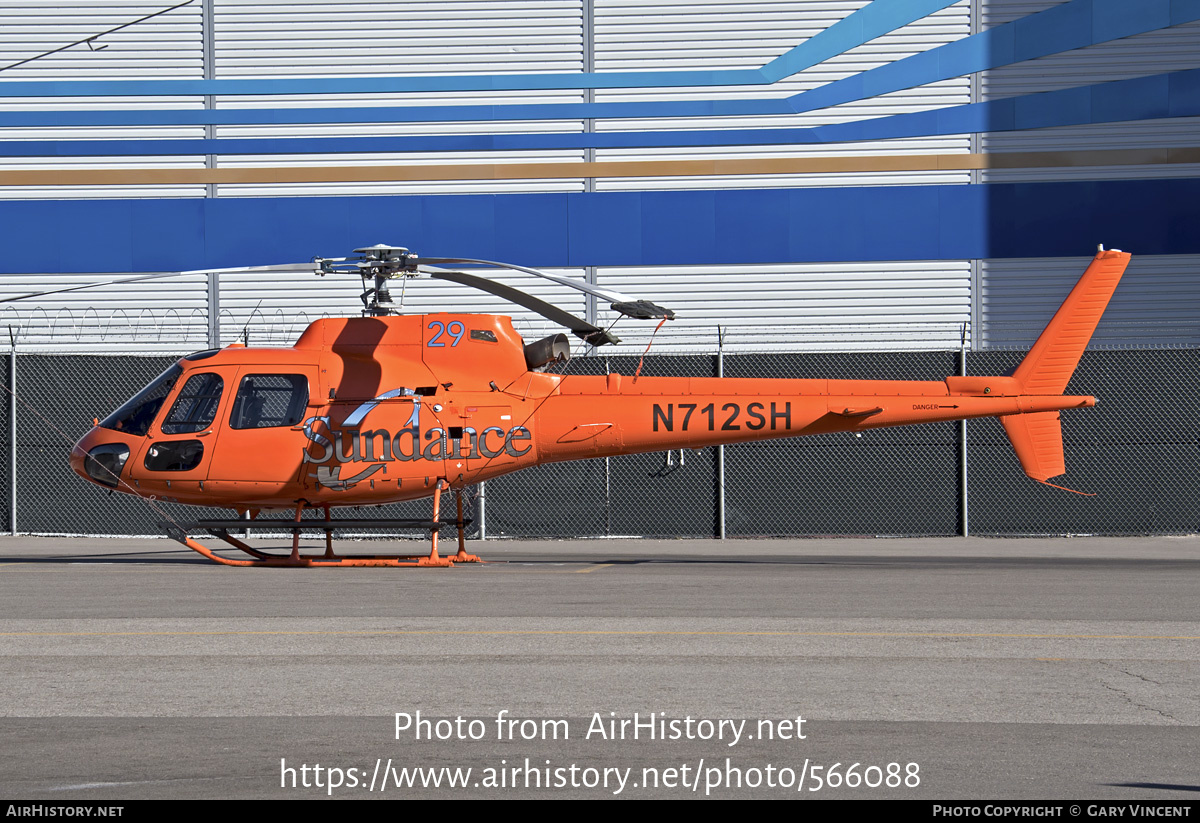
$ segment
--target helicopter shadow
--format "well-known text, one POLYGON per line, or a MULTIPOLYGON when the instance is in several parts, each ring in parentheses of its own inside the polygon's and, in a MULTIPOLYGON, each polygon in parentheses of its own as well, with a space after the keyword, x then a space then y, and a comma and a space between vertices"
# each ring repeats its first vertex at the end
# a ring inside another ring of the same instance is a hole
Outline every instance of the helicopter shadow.
POLYGON ((1171 784, 1148 782, 1121 782, 1117 783, 1105 783, 1100 785, 1111 787, 1130 788, 1153 789, 1170 791, 1196 792, 1200 793, 1200 785, 1171 784))
POLYGON ((6 555, 0 560, 0 570, 7 566, 28 565, 122 565, 128 566, 169 564, 173 565, 210 566, 215 564, 185 548, 174 550, 166 550, 150 552, 122 552, 80 555, 22 555, 18 554, 6 555))

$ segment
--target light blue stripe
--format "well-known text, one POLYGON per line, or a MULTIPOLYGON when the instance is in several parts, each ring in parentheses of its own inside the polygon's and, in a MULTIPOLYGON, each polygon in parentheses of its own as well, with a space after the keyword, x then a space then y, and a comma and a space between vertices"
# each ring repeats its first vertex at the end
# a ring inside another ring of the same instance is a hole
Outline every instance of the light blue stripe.
POLYGON ((1200 68, 933 110, 811 128, 662 131, 559 134, 457 135, 362 138, 284 138, 166 141, 0 141, 0 156, 94 156, 117 148, 128 154, 225 154, 439 151, 510 151, 555 149, 681 147, 816 144, 1025 129, 1200 115, 1200 68))
POLYGON ((35 81, 9 81, 0 83, 0 97, 7 97, 240 95, 270 95, 446 92, 681 87, 764 85, 768 83, 760 68, 733 70, 649 71, 634 72, 435 76, 338 77, 187 80, 35 81))
POLYGON ((0 96, 18 97, 249 94, 263 95, 534 90, 685 87, 761 85, 775 82, 949 6, 957 0, 875 0, 758 69, 722 70, 478 75, 405 77, 228 79, 220 80, 24 81, 0 82, 0 96))
POLYGON ((811 67, 952 5, 944 0, 914 0, 910 2, 883 2, 876 0, 766 64, 760 71, 767 81, 773 83, 811 67))
POLYGON ((741 100, 654 102, 437 106, 246 109, 204 109, 65 111, 18 111, 0 112, 0 127, 200 125, 237 125, 497 121, 518 121, 598 118, 684 117, 792 114, 787 98, 741 100))
POLYGON ((811 128, 696 130, 554 134, 432 135, 359 138, 257 138, 202 140, 20 141, 0 141, 0 156, 47 157, 57 156, 351 153, 388 152, 566 150, 590 148, 640 148, 814 144, 1010 130, 1200 115, 1200 68, 927 111, 811 128))

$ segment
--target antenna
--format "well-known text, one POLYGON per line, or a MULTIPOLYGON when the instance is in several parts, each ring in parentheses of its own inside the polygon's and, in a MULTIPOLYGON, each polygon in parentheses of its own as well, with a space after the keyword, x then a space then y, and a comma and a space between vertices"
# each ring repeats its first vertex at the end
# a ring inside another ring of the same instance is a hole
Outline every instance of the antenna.
POLYGON ((261 297, 258 303, 248 317, 247 322, 244 327, 242 332, 243 344, 248 347, 249 341, 249 327, 253 319, 254 314, 258 312, 258 310, 262 303, 261 297))
POLYGON ((85 43, 91 51, 98 51, 106 49, 108 45, 97 45, 93 42, 101 37, 121 30, 177 9, 191 4, 194 0, 186 0, 178 4, 165 8, 129 22, 122 24, 86 38, 71 43, 16 62, 0 68, 0 71, 5 71, 66 50, 85 43))

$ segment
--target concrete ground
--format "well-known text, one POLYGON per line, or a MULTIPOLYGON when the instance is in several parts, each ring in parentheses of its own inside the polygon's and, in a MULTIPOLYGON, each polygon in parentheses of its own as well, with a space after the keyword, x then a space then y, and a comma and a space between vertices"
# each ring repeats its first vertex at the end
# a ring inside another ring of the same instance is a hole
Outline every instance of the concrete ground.
MULTIPOLYGON (((448 569, 242 569, 217 566, 166 540, 0 538, 0 795, 66 801, 88 798, 619 796, 1015 798, 1197 800, 1200 790, 1200 538, 494 541, 471 546, 492 563, 448 569)), ((358 551, 385 551, 373 541, 358 551)))

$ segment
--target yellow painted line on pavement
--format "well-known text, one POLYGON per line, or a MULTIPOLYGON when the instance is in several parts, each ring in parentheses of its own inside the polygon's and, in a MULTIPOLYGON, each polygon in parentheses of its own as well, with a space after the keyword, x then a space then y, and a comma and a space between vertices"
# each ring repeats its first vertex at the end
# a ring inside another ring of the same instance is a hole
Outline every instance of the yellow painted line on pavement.
POLYGON ((609 563, 605 564, 599 564, 591 566, 587 568, 576 570, 575 573, 582 574, 589 573, 610 567, 615 564, 609 563))

